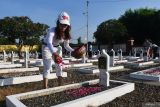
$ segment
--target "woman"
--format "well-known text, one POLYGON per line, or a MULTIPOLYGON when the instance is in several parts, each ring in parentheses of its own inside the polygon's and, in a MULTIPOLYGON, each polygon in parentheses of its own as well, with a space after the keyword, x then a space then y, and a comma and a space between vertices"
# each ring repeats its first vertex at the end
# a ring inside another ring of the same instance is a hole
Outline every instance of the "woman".
POLYGON ((44 66, 43 74, 43 78, 44 88, 47 88, 48 86, 48 77, 50 73, 51 70, 52 72, 52 56, 53 56, 55 63, 56 73, 57 78, 58 76, 58 84, 59 86, 62 85, 62 77, 63 73, 62 68, 63 61, 62 60, 62 48, 59 43, 64 43, 64 46, 66 50, 71 52, 75 50, 69 46, 69 41, 71 38, 70 32, 71 28, 70 23, 70 19, 69 15, 65 12, 62 12, 59 16, 58 18, 56 27, 49 29, 47 35, 44 37, 42 49, 42 55, 44 66))

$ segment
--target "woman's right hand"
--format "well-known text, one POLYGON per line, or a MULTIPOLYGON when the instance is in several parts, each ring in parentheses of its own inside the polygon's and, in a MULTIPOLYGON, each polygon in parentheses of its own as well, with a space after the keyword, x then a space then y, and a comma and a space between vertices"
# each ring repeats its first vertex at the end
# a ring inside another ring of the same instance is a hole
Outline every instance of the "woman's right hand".
POLYGON ((57 53, 53 53, 55 63, 59 64, 62 63, 63 63, 62 58, 63 57, 60 57, 57 53))

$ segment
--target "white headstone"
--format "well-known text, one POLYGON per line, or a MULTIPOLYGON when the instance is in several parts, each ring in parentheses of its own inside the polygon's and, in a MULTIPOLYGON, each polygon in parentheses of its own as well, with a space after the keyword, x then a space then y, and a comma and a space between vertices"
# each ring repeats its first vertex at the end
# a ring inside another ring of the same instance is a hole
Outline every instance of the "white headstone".
POLYGON ((11 55, 11 63, 14 64, 14 54, 12 50, 11 55))
POLYGON ((147 51, 144 52, 144 58, 143 56, 144 61, 148 61, 147 51))
POLYGON ((72 53, 70 50, 69 55, 70 59, 72 57, 71 53, 72 53))
POLYGON ((140 58, 143 59, 143 49, 141 49, 140 52, 140 58))
POLYGON ((25 51, 24 58, 24 64, 25 68, 28 68, 28 53, 29 52, 25 51))
POLYGON ((81 63, 86 63, 86 59, 85 54, 84 54, 81 61, 83 62, 81 63))
POLYGON ((35 59, 38 59, 39 55, 38 57, 38 52, 36 51, 35 55, 35 59))
POLYGON ((106 86, 106 87, 110 86, 109 82, 110 78, 109 71, 108 73, 109 69, 109 66, 110 58, 108 54, 106 53, 104 49, 103 49, 101 54, 99 58, 98 59, 98 66, 100 73, 99 80, 100 78, 100 85, 106 86))
POLYGON ((3 61, 6 62, 6 53, 4 49, 3 52, 3 61))
POLYGON ((119 48, 118 53, 119 60, 122 60, 122 49, 120 49, 119 48))
POLYGON ((100 51, 98 49, 97 54, 97 59, 100 55, 100 51))
POLYGON ((133 49, 134 57, 136 57, 136 49, 135 48, 133 49))
POLYGON ((112 48, 110 52, 110 66, 114 66, 115 60, 114 61, 115 56, 115 52, 112 48))

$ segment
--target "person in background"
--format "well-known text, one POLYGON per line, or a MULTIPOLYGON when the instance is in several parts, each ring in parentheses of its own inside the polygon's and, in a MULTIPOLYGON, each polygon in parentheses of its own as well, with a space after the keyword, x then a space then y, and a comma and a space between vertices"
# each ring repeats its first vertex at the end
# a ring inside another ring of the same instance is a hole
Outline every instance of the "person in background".
POLYGON ((152 44, 153 57, 154 60, 157 56, 158 58, 158 53, 157 55, 158 51, 158 46, 156 44, 152 44))
POLYGON ((147 56, 149 59, 152 58, 152 44, 151 40, 147 39, 145 39, 145 42, 143 44, 144 48, 147 53, 147 56))
POLYGON ((53 27, 49 29, 46 36, 44 37, 42 45, 42 56, 44 65, 43 74, 43 80, 44 88, 48 88, 48 79, 49 75, 52 70, 52 59, 53 61, 54 59, 56 71, 56 75, 58 78, 58 84, 59 86, 63 84, 63 77, 62 79, 63 74, 62 67, 63 63, 62 58, 62 46, 61 48, 60 43, 64 43, 64 48, 68 51, 72 52, 75 50, 69 46, 69 41, 71 38, 70 30, 71 31, 70 17, 67 12, 63 12, 61 13, 60 13, 57 20, 56 27, 53 27), (51 58, 53 57, 53 59, 51 58))

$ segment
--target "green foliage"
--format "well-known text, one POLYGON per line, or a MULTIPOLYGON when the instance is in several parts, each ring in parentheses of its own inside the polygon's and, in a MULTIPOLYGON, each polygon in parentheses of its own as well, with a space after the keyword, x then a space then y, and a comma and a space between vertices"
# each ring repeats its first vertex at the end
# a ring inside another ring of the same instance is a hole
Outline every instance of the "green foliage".
POLYGON ((30 45, 32 51, 33 46, 36 44, 40 43, 40 36, 42 36, 48 27, 48 25, 37 23, 33 23, 31 19, 26 16, 19 17, 15 16, 16 17, 5 17, 4 19, 0 19, 0 34, 2 35, 9 40, 12 44, 16 44, 16 45, 18 49, 18 53, 19 57, 23 56, 21 54, 21 50, 23 46, 24 45, 28 45, 26 44, 30 45), (17 44, 15 40, 15 39, 18 39, 17 44))
POLYGON ((12 43, 15 43, 15 39, 19 39, 18 45, 23 45, 27 41, 31 39, 37 37, 39 37, 44 34, 43 33, 48 26, 44 24, 37 23, 33 23, 31 19, 26 16, 19 17, 15 16, 16 17, 5 17, 5 18, 0 20, 0 30, 1 34, 5 36, 6 38, 10 39, 12 43))
POLYGON ((160 25, 160 11, 155 9, 141 8, 140 9, 132 10, 130 9, 126 11, 124 15, 122 15, 119 19, 119 21, 125 25, 127 29, 129 36, 129 37, 133 37, 135 40, 136 44, 143 44, 143 43, 145 39, 145 38, 149 38, 156 43, 159 43, 160 35, 159 37, 160 33, 160 29, 159 31, 160 25))
POLYGON ((100 44, 107 44, 120 43, 124 43, 127 35, 127 31, 125 26, 121 23, 119 21, 112 19, 114 20, 109 20, 101 23, 98 27, 96 32, 94 33, 94 37, 95 37, 97 42, 100 44))
POLYGON ((13 44, 9 39, 2 36, 1 38, 0 36, 0 45, 4 45, 13 44))

